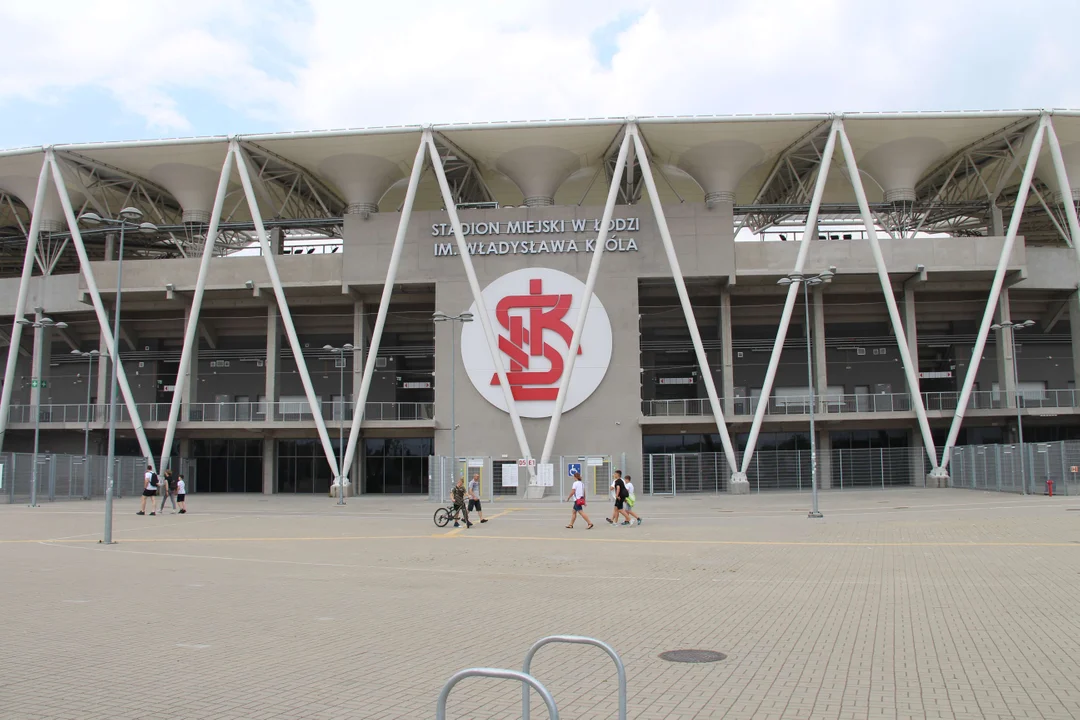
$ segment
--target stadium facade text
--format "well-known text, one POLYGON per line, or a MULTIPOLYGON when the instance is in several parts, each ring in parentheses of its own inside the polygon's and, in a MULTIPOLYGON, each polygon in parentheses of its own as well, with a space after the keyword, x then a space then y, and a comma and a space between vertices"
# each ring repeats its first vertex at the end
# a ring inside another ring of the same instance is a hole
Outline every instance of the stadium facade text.
MULTIPOLYGON (((574 239, 552 239, 537 241, 513 241, 471 242, 467 244, 469 255, 497 255, 594 252, 596 239, 588 239, 580 243, 574 239)), ((638 247, 635 238, 610 238, 605 242, 605 252, 622 252, 637 251, 638 247)), ((434 253, 435 257, 456 256, 458 252, 454 242, 434 243, 434 253)))
MULTIPOLYGON (((599 232, 601 219, 573 219, 571 220, 526 220, 465 222, 461 224, 463 236, 549 234, 599 232)), ((640 230, 640 219, 636 217, 611 219, 608 226, 609 232, 635 232, 640 230)), ((451 223, 434 223, 431 227, 431 236, 436 237, 446 237, 454 235, 451 223)))

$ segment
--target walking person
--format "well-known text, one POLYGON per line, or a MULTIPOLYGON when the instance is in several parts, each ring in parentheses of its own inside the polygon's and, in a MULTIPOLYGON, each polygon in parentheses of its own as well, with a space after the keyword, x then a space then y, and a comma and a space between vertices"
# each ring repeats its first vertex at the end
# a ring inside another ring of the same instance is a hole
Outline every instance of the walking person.
POLYGON ((579 473, 575 472, 573 476, 575 479, 573 483, 571 493, 565 498, 569 501, 573 497, 573 509, 570 524, 565 527, 572 530, 579 514, 587 523, 587 529, 593 529, 593 524, 583 509, 586 505, 585 490, 584 484, 579 473))
POLYGON ((186 484, 183 475, 179 475, 176 484, 176 502, 178 502, 180 507, 179 514, 186 514, 186 484))
POLYGON ((452 489, 453 511, 455 528, 460 527, 458 519, 458 513, 461 513, 467 528, 471 528, 472 524, 469 520, 468 515, 468 510, 465 503, 465 497, 466 491, 464 483, 464 478, 460 477, 455 485, 452 489))
POLYGON ((629 516, 626 509, 626 501, 628 497, 628 492, 624 482, 620 476, 614 483, 614 490, 615 494, 613 514, 611 518, 604 518, 612 525, 618 524, 618 519, 620 516, 625 518, 624 524, 629 524, 629 516))
POLYGON ((176 488, 176 481, 170 468, 164 471, 164 481, 162 484, 162 502, 159 512, 164 515, 165 506, 168 501, 172 500, 172 509, 174 513, 177 511, 176 488))
MULTIPOLYGON (((610 496, 613 501, 618 500, 617 483, 621 481, 622 475, 621 470, 613 470, 612 479, 609 488, 610 496)), ((610 518, 605 518, 610 525, 616 523, 619 514, 619 510, 615 509, 610 518)))
POLYGON ((626 474, 624 482, 628 495, 626 501, 626 511, 628 515, 634 517, 638 526, 642 521, 640 517, 633 510, 636 503, 636 498, 631 476, 626 474))
POLYGON ((151 516, 157 515, 154 510, 156 503, 155 497, 158 489, 159 479, 152 466, 148 466, 144 475, 144 485, 140 508, 136 515, 146 515, 146 505, 149 498, 150 512, 151 516))
POLYGON ((477 512, 480 519, 480 523, 486 523, 487 521, 483 516, 481 502, 479 494, 479 485, 480 475, 476 472, 468 484, 468 501, 467 512, 477 512))

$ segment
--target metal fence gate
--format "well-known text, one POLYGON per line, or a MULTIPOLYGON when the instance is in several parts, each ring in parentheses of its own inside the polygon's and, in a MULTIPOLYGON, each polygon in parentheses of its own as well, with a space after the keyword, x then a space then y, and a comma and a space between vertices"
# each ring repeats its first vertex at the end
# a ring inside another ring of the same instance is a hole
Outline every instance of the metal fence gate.
POLYGON ((479 494, 482 501, 489 501, 493 499, 497 488, 501 492, 501 467, 497 479, 494 472, 492 458, 475 456, 458 458, 456 462, 446 456, 430 456, 429 461, 429 485, 428 500, 434 502, 447 503, 451 502, 451 491, 457 478, 465 477, 466 487, 473 474, 480 474, 479 494))
MULTIPOLYGON (((36 496, 38 503, 62 500, 104 498, 107 485, 107 457, 39 453, 37 457, 38 465, 36 496)), ((33 453, 0 453, 0 501, 11 504, 29 503, 32 495, 32 466, 34 458, 33 453)), ((146 462, 144 458, 123 456, 114 458, 115 479, 114 497, 137 496, 142 492, 146 462)), ((183 458, 178 465, 187 482, 188 493, 195 493, 195 461, 183 458)))
POLYGON ((643 457, 644 489, 649 495, 662 495, 675 496, 675 454, 648 454, 643 457))
POLYGON ((1022 449, 1019 445, 974 445, 953 447, 950 457, 950 487, 1042 495, 1048 492, 1048 481, 1052 482, 1054 494, 1066 496, 1080 495, 1080 441, 1059 441, 1047 443, 1025 443, 1022 449))

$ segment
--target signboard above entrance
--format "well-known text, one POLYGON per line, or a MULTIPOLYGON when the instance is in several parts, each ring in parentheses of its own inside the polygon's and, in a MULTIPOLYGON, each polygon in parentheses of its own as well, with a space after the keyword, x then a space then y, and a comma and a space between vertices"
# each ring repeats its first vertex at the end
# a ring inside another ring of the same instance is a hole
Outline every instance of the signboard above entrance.
MULTIPOLYGON (((522 220, 462 223, 462 233, 464 237, 521 236, 539 235, 544 236, 569 236, 534 239, 504 240, 473 240, 467 243, 469 255, 501 255, 594 252, 596 238, 578 238, 574 236, 589 233, 599 233, 601 219, 572 219, 568 220, 522 220)), ((639 250, 635 238, 615 235, 607 239, 604 248, 605 252, 626 252, 639 250)), ((607 227, 611 233, 629 233, 640 231, 640 218, 613 218, 607 227)), ((458 254, 455 242, 438 242, 433 245, 435 257, 454 256, 458 254)), ((432 223, 431 237, 454 238, 453 228, 449 223, 432 223)))

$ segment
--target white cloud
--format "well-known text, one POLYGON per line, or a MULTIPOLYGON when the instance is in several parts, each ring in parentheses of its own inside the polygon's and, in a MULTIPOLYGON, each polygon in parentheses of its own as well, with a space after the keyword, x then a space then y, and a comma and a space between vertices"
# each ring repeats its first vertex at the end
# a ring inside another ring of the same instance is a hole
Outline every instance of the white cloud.
POLYGON ((0 8, 9 57, 19 61, 0 88, 0 102, 10 109, 20 102, 49 103, 89 88, 107 91, 128 111, 141 117, 148 133, 212 131, 193 98, 205 98, 234 112, 232 131, 637 114, 687 114, 1063 106, 1078 103, 1080 52, 1061 28, 1077 25, 1080 9, 1075 3, 1029 2, 1022 11, 1002 0, 915 0, 902 4, 845 0, 745 2, 697 0, 590 2, 586 0, 441 2, 426 0, 394 3, 315 0, 309 2, 92 0, 84 2, 6 3, 0 8), (597 29, 627 14, 636 19, 617 37, 609 68, 600 62, 590 39, 597 29))

